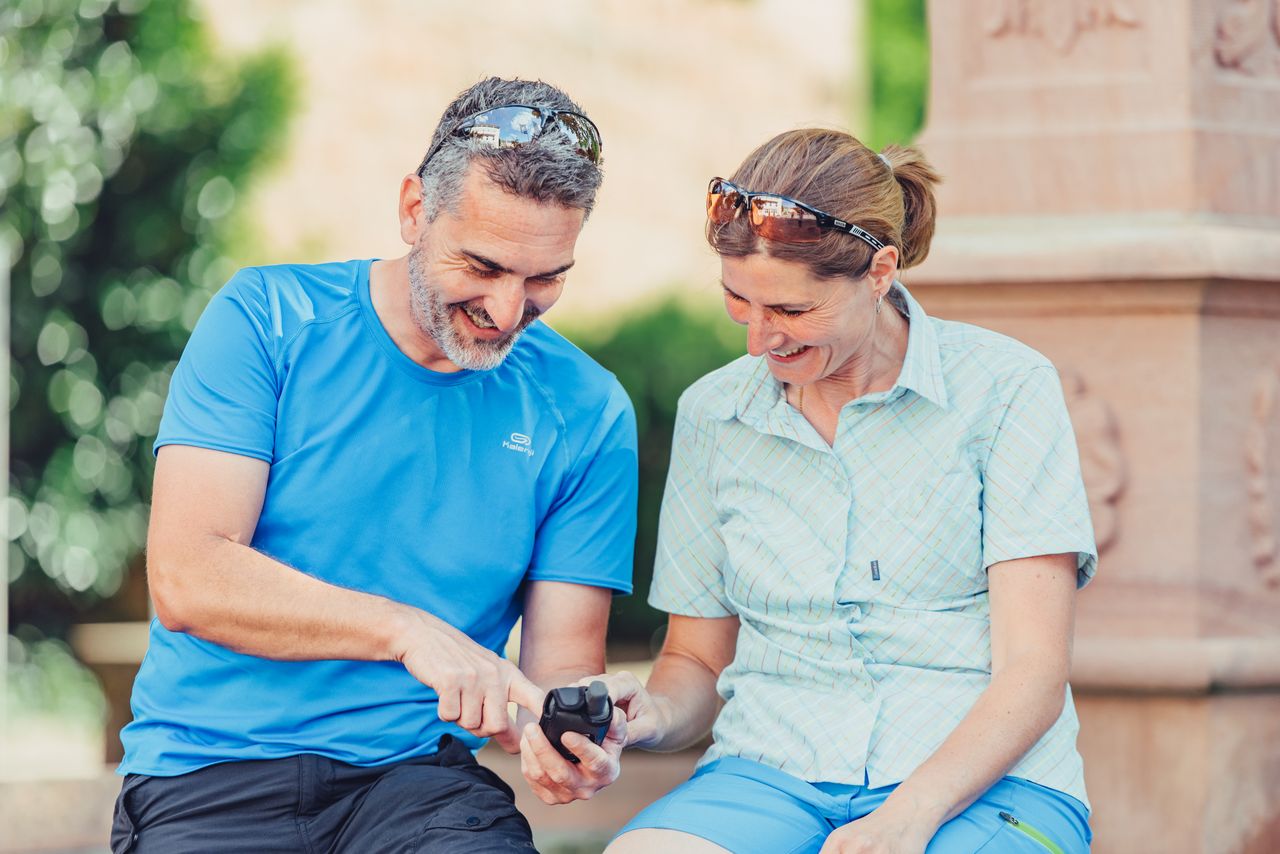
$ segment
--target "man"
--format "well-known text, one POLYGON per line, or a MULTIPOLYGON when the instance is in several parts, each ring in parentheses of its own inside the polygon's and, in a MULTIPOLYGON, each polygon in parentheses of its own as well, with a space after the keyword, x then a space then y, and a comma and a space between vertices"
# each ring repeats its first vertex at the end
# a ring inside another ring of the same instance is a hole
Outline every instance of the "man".
MULTIPOLYGON (((603 670, 604 628, 613 591, 629 591, 636 491, 636 436, 631 405, 613 377, 537 319, 558 299, 600 180, 598 132, 566 94, 547 84, 492 78, 463 91, 444 113, 421 167, 401 182, 400 236, 412 249, 401 259, 243 269, 209 304, 174 374, 159 435, 148 556, 149 580, 158 618, 135 687, 112 837, 113 851, 531 851, 531 832, 506 786, 471 755, 489 737, 514 753, 521 743, 507 704, 522 706, 525 722, 540 710, 545 690, 603 670), (510 629, 523 613, 520 671, 500 656, 510 629)), ((557 770, 577 790, 598 788, 616 777, 620 716, 607 750, 574 742, 583 763, 557 770)), ((550 749, 539 731, 528 731, 540 750, 550 749)))

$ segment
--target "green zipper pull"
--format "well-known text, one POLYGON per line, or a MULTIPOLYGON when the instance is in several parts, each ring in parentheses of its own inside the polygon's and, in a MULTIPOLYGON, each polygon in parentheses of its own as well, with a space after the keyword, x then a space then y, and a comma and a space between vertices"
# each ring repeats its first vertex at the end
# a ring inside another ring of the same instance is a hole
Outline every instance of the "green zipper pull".
POLYGON ((1000 818, 1013 827, 1037 842, 1053 854, 1064 854, 1063 850, 1041 831, 1021 821, 1009 813, 1000 810, 998 814, 1000 818))

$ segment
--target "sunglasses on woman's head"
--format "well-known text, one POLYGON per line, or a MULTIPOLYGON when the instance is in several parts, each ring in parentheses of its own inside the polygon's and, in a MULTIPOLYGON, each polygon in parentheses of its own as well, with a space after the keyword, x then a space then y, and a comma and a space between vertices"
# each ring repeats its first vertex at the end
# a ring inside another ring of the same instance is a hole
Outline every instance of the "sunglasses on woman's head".
POLYGON ((552 127, 565 135, 576 147, 576 153, 598 166, 601 160, 602 144, 598 129, 590 119, 580 113, 516 104, 497 107, 474 114, 464 119, 429 150, 418 171, 420 177, 446 137, 453 136, 479 141, 490 148, 511 148, 530 143, 552 127))
POLYGON ((801 202, 779 194, 749 192, 720 177, 712 178, 708 188, 706 204, 708 218, 718 226, 727 224, 746 210, 751 229, 762 238, 781 243, 802 244, 819 242, 825 229, 836 230, 858 237, 877 250, 884 248, 885 244, 865 230, 801 202))

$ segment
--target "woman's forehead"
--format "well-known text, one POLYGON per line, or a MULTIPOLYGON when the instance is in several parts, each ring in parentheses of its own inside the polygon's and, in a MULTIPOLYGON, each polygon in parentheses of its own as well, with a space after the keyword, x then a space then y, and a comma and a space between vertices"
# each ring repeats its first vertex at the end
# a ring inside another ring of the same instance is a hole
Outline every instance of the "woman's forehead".
POLYGON ((784 303, 813 299, 831 294, 833 290, 847 284, 841 280, 817 277, 807 266, 797 262, 779 259, 760 252, 745 256, 722 256, 722 284, 739 295, 764 304, 784 303))

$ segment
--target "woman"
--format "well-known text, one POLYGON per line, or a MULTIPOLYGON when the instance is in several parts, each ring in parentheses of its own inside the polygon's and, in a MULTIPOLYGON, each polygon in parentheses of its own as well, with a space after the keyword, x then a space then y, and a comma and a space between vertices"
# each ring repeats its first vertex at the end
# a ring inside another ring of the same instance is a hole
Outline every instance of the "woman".
POLYGON ((1075 443, 1055 368, 1039 353, 996 333, 928 317, 895 276, 925 258, 934 227, 934 173, 916 149, 891 147, 879 156, 845 133, 806 129, 780 135, 753 152, 729 180, 714 179, 708 192, 708 240, 721 258, 725 308, 748 332, 748 355, 699 380, 681 397, 650 602, 671 614, 666 642, 646 686, 627 673, 608 677, 612 696, 628 713, 626 745, 653 750, 686 748, 712 728, 713 742, 692 779, 633 818, 608 852, 860 852, 1087 851, 1091 834, 1068 680, 1075 590, 1092 576, 1097 561, 1075 443))

